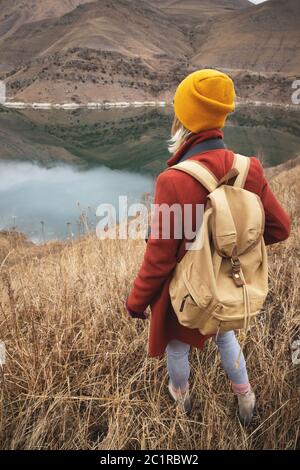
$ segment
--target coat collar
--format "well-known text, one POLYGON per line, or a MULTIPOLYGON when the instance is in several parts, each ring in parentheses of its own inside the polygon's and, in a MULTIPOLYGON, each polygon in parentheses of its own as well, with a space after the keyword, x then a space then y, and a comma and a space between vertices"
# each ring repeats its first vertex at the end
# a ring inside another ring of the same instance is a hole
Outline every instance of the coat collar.
POLYGON ((209 130, 202 131, 196 134, 192 134, 186 141, 171 157, 167 162, 168 167, 175 165, 185 153, 189 150, 195 145, 206 140, 210 139, 214 139, 218 138, 223 139, 225 134, 219 129, 215 129, 209 130))

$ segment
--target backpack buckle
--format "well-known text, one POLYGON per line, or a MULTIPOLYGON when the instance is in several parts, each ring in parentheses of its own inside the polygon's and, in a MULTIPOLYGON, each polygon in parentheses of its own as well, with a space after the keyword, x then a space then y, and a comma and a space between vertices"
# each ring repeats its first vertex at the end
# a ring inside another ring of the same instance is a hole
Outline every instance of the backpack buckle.
POLYGON ((239 258, 231 258, 231 260, 232 268, 236 270, 236 269, 239 270, 240 270, 241 266, 241 264, 239 258))
POLYGON ((239 258, 235 255, 231 257, 232 273, 232 277, 237 287, 241 287, 246 284, 245 283, 241 276, 241 264, 239 258))

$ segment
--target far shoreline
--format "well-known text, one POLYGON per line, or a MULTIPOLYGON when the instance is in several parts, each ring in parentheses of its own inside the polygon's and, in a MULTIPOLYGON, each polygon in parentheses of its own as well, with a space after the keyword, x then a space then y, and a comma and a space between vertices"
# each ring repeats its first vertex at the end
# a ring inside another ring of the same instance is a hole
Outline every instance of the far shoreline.
MULTIPOLYGON (((61 109, 65 110, 88 109, 97 109, 101 110, 114 109, 136 108, 149 107, 156 108, 173 106, 173 102, 164 101, 133 101, 129 102, 125 101, 117 101, 115 102, 105 101, 82 103, 59 103, 37 102, 21 102, 7 101, 0 103, 0 105, 10 109, 27 109, 46 110, 61 109)), ((299 105, 253 100, 236 100, 236 107, 248 106, 261 107, 274 107, 294 110, 298 110, 300 109, 299 105)))

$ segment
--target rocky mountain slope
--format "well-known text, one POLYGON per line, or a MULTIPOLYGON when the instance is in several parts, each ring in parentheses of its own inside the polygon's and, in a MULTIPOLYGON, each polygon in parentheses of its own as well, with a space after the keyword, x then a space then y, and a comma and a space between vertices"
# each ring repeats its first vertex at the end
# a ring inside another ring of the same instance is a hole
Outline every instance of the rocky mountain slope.
POLYGON ((19 100, 52 100, 52 97, 60 101, 109 99, 113 97, 132 100, 136 96, 143 98, 154 94, 161 86, 160 75, 165 75, 180 63, 182 59, 188 56, 190 49, 188 39, 184 33, 165 13, 145 2, 125 0, 110 3, 106 0, 83 4, 61 17, 25 23, 9 36, 0 41, 0 56, 2 64, 9 64, 11 69, 6 76, 9 92, 19 100), (173 39, 166 42, 166 37, 173 39))
POLYGON ((201 24, 203 25, 207 20, 216 16, 241 9, 248 8, 253 5, 247 0, 201 0, 199 3, 199 0, 148 0, 153 4, 165 12, 172 18, 182 27, 186 28, 188 30, 193 26, 201 24))
POLYGON ((233 12, 224 16, 220 16, 207 24, 204 32, 201 26, 195 28, 194 33, 195 54, 191 62, 196 66, 204 65, 234 69, 252 70, 266 72, 282 72, 286 74, 300 72, 300 31, 299 27, 300 7, 299 0, 271 0, 255 7, 233 12))
POLYGON ((14 33, 15 31, 26 23, 30 23, 48 18, 60 17, 77 7, 78 5, 90 2, 92 0, 50 0, 46 1, 32 0, 1 0, 0 3, 1 10, 0 11, 0 38, 3 39, 8 37, 14 33))
POLYGON ((246 0, 161 0, 96 0, 88 2, 84 0, 46 0, 42 2, 35 0, 0 0, 0 80, 6 80, 9 99, 23 101, 80 102, 114 100, 123 101, 154 99, 171 100, 176 85, 188 73, 196 68, 209 66, 229 70, 237 81, 238 94, 244 98, 283 102, 290 99, 291 82, 300 67, 298 16, 300 4, 298 0, 270 0, 264 4, 255 6, 246 0), (261 76, 261 71, 268 75, 261 76))
POLYGON ((65 53, 70 49, 75 47, 88 48, 100 51, 115 52, 134 57, 138 56, 146 59, 165 54, 176 57, 189 52, 183 32, 170 21, 165 13, 143 1, 121 0, 114 2, 103 0, 81 4, 70 12, 57 18, 43 19, 38 21, 26 22, 11 35, 1 41, 0 52, 1 58, 15 65, 31 60, 35 57, 44 57, 59 52, 65 53), (166 41, 165 38, 172 36, 172 41, 166 41))

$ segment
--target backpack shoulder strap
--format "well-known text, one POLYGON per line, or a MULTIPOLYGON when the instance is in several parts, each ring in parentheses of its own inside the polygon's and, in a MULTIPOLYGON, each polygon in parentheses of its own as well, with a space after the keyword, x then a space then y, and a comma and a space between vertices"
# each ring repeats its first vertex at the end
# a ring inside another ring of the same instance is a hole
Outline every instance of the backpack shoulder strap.
POLYGON ((239 173, 234 183, 234 186, 237 187, 243 188, 245 184, 249 169, 250 165, 250 158, 239 154, 235 154, 234 157, 232 168, 233 168, 237 169, 239 173))
POLYGON ((188 174, 195 178, 199 182, 210 192, 214 191, 218 185, 218 181, 214 174, 209 170, 205 166, 199 162, 194 160, 186 160, 169 168, 172 169, 179 170, 188 174))

